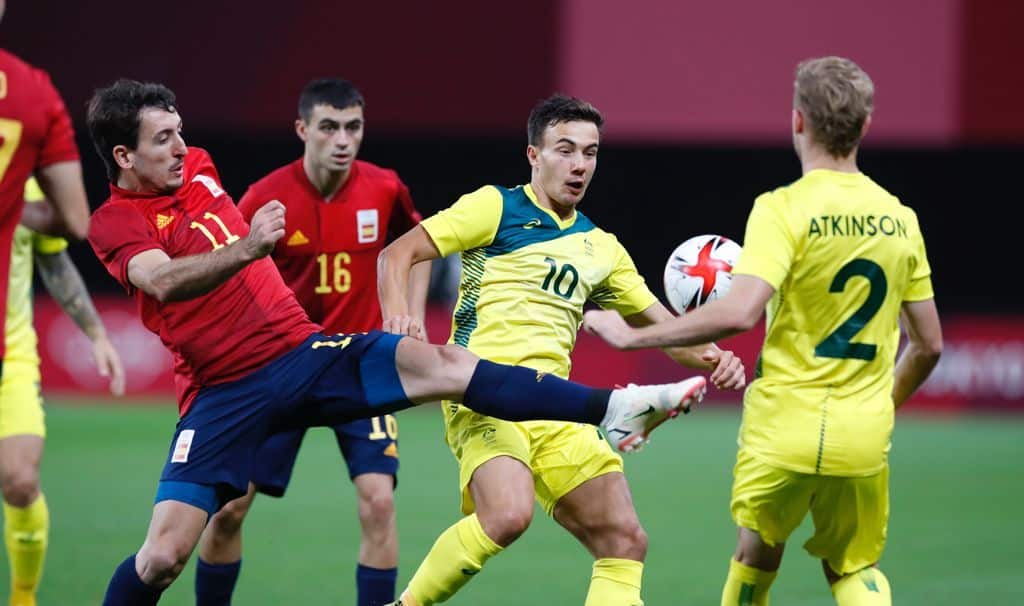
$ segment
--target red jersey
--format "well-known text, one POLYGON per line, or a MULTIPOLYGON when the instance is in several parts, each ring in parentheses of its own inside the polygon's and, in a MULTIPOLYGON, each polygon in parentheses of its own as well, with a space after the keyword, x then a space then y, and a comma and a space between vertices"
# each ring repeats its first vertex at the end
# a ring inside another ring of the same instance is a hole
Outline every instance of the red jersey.
POLYGON ((248 225, 221 186, 219 177, 207 151, 190 147, 184 163, 184 185, 171 195, 131 192, 111 185, 111 197, 92 215, 88 240, 107 269, 136 299, 144 325, 158 335, 173 355, 180 414, 184 415, 200 387, 234 380, 259 369, 296 346, 321 328, 310 321, 268 257, 251 263, 210 293, 186 301, 162 303, 133 286, 128 278, 128 263, 136 254, 157 248, 174 258, 211 252, 248 235, 248 225))
POLYGON ((5 345, 3 338, 5 322, 10 258, 13 233, 20 219, 26 180, 36 169, 65 161, 75 161, 79 158, 70 119, 62 100, 45 72, 32 66, 0 48, 0 359, 3 359, 5 345))
POLYGON ((258 209, 271 200, 279 200, 286 208, 286 234, 277 244, 271 255, 285 281, 313 320, 323 325, 327 332, 359 332, 381 328, 382 318, 377 293, 377 257, 388 241, 418 224, 423 219, 415 209, 408 190, 395 172, 364 161, 354 161, 347 181, 333 197, 325 200, 305 174, 302 158, 274 171, 251 186, 239 202, 239 210, 248 221, 258 209))

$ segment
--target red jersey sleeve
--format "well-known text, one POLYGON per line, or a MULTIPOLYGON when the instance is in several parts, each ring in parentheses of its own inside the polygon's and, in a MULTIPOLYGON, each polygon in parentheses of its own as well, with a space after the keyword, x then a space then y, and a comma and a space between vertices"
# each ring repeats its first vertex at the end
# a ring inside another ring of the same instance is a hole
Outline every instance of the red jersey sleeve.
POLYGON ((100 207, 91 217, 88 235, 89 242, 98 257, 112 276, 131 294, 135 289, 128 278, 128 263, 136 255, 147 250, 157 249, 164 250, 152 228, 140 212, 128 205, 113 205, 108 203, 100 207))
POLYGON ((388 236, 390 241, 400 236, 413 227, 419 224, 422 220, 422 216, 415 207, 408 188, 400 179, 397 179, 396 203, 392 215, 388 229, 388 236))
POLYGON ((45 99, 43 108, 46 114, 47 130, 37 163, 37 167, 43 167, 60 162, 78 160, 79 156, 76 144, 71 120, 63 101, 46 73, 39 69, 37 76, 45 99))

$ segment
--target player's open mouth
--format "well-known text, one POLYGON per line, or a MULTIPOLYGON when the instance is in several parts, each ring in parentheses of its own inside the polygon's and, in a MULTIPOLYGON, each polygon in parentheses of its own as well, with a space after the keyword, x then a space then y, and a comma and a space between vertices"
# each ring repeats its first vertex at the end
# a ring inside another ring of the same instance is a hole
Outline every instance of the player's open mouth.
POLYGON ((571 182, 567 182, 566 185, 571 193, 578 195, 583 191, 584 181, 573 181, 571 182))
POLYGON ((173 174, 180 177, 183 171, 183 164, 180 164, 176 166, 171 168, 170 171, 173 174))

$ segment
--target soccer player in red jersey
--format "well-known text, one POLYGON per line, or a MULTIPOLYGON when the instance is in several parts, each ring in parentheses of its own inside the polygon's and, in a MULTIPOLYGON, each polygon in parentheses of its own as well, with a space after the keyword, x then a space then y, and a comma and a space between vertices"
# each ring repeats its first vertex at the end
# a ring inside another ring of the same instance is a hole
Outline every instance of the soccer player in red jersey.
MULTIPOLYGON (((81 168, 70 119, 61 98, 45 72, 28 64, 0 47, 0 335, 3 331, 7 297, 7 282, 13 233, 18 223, 24 202, 23 194, 26 181, 34 172, 43 191, 58 211, 71 237, 83 238, 87 229, 89 211, 81 176, 81 168)), ((5 8, 5 0, 0 0, 0 20, 5 8)), ((4 353, 4 345, 0 342, 0 361, 4 353)))
MULTIPOLYGON (((49 511, 38 485, 38 471, 44 444, 38 424, 29 422, 33 415, 20 415, 24 408, 11 399, 12 384, 21 383, 23 366, 18 360, 8 360, 8 379, 4 382, 4 361, 7 357, 6 328, 11 254, 14 235, 23 207, 26 182, 33 173, 54 207, 57 223, 63 224, 69 236, 84 238, 88 223, 88 209, 71 122, 64 105, 47 74, 0 47, 0 400, 5 400, 0 410, 0 486, 3 495, 4 533, 11 568, 11 604, 18 606, 35 605, 35 593, 48 540, 49 511)), ((0 20, 4 14, 5 2, 0 0, 0 20)))
POLYGON ((173 93, 163 85, 121 80, 93 95, 86 119, 94 144, 107 168, 111 195, 90 219, 89 240, 101 262, 137 301, 144 324, 160 337, 174 358, 180 417, 156 493, 151 523, 143 546, 119 565, 108 585, 104 605, 144 605, 157 603, 163 590, 181 573, 211 514, 247 492, 257 449, 272 432, 384 415, 424 402, 451 399, 486 415, 517 421, 536 418, 582 422, 605 426, 618 444, 644 439, 657 425, 685 410, 704 393, 692 391, 692 379, 673 384, 609 390, 593 389, 526 368, 488 362, 457 346, 434 346, 416 339, 380 332, 327 335, 310 321, 268 256, 287 230, 285 207, 276 199, 257 209, 248 225, 223 188, 209 154, 186 146, 181 134, 182 123, 173 93))
MULTIPOLYGON (((285 281, 312 320, 322 325, 327 332, 367 332, 381 327, 383 321, 376 290, 377 256, 387 243, 421 221, 408 190, 396 173, 357 158, 364 131, 364 98, 351 83, 336 78, 311 81, 300 94, 295 131, 304 144, 304 155, 254 183, 239 202, 239 210, 248 222, 265 203, 277 199, 285 206, 286 233, 270 254, 285 281)), ((397 422, 392 415, 356 420, 333 427, 357 494, 362 535, 356 571, 357 606, 380 606, 394 600, 398 558, 398 541, 393 496, 398 468, 397 422)), ((248 495, 227 504, 211 520, 200 542, 196 576, 196 605, 204 606, 229 603, 240 569, 242 552, 241 525, 257 491, 280 498, 285 493, 305 430, 299 429, 275 434, 259 448, 248 495)), ((422 327, 430 264, 417 264, 410 291, 410 307, 422 327)))

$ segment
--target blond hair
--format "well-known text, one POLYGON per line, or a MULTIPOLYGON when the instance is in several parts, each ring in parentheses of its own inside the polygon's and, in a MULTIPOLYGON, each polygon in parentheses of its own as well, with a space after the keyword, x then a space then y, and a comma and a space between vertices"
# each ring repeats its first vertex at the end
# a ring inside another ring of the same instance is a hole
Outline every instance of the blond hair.
POLYGON ((797 66, 794 87, 794 106, 803 113, 808 124, 812 140, 824 147, 831 156, 838 158, 849 156, 860 142, 864 124, 873 109, 874 86, 869 76, 853 61, 842 57, 831 56, 805 60, 797 66))

